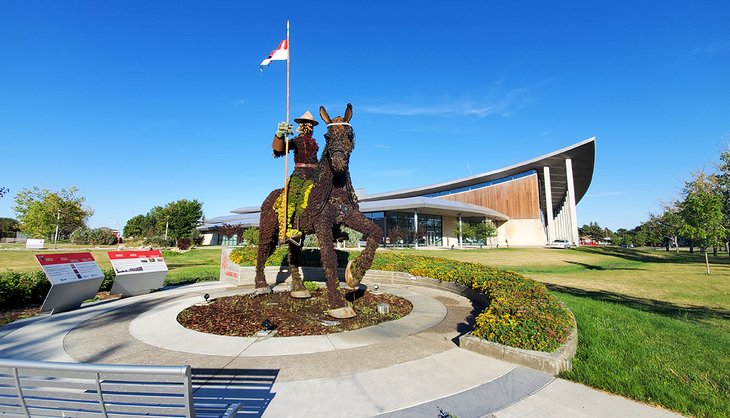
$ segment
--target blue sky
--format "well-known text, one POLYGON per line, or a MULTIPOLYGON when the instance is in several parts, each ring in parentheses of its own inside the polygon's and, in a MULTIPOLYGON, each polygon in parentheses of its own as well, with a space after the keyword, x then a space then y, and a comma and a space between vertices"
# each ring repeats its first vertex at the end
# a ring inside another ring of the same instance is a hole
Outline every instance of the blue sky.
MULTIPOLYGON (((76 185, 94 212, 89 225, 120 227, 131 217, 178 199, 200 199, 207 217, 221 216, 240 206, 258 206, 269 191, 283 184, 283 160, 271 158, 270 141, 277 122, 285 118, 285 62, 274 62, 261 75, 258 64, 285 36, 285 21, 291 19, 292 117, 326 106, 331 115, 342 115, 347 102, 353 103, 357 147, 350 160, 354 185, 374 193, 438 183, 508 166, 596 136, 597 152, 593 182, 577 210, 580 225, 594 220, 613 229, 636 226, 665 202, 675 198, 693 170, 710 170, 730 141, 730 5, 727 1, 581 2, 384 2, 100 1, 9 1, 3 1, 0 18, 0 142, 2 151, 0 185, 12 189, 0 202, 0 217, 13 217, 13 195, 22 189, 38 186, 56 190, 76 185)), ((323 143, 321 125, 314 134, 323 143)))

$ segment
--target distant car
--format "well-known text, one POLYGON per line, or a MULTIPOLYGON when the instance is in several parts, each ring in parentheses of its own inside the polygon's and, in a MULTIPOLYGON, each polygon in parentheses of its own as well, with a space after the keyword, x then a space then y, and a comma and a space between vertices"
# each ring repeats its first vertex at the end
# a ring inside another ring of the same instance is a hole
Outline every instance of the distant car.
POLYGON ((561 248, 566 249, 571 248, 571 244, 568 240, 562 239, 558 239, 552 241, 549 246, 551 248, 561 248))

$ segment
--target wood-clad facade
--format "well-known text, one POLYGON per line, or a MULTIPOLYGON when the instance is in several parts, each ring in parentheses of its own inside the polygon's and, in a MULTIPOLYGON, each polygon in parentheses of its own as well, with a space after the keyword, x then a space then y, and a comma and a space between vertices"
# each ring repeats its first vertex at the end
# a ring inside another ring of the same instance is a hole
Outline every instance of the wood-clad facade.
POLYGON ((437 198, 472 204, 493 209, 506 215, 513 219, 540 219, 538 178, 537 173, 513 180, 491 185, 476 189, 442 196, 437 198))

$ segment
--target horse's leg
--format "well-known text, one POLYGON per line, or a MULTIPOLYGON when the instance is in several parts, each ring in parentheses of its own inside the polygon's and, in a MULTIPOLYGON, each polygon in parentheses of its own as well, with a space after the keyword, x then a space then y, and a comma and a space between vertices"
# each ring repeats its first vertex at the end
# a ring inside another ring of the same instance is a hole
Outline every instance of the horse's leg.
POLYGON ((381 228, 358 211, 350 211, 343 221, 344 225, 357 231, 362 233, 366 240, 366 247, 354 261, 348 263, 345 274, 346 282, 350 287, 354 288, 359 285, 367 270, 371 267, 375 253, 383 234, 381 228))
POLYGON ((266 198, 261 207, 259 227, 259 245, 257 254, 255 284, 256 294, 270 293, 271 289, 267 283, 264 270, 266 261, 275 251, 278 241, 278 217, 274 208, 274 203, 281 192, 281 189, 274 191, 266 198))
POLYGON ((320 222, 315 225, 315 229, 320 248, 321 260, 327 280, 328 302, 330 308, 328 315, 339 319, 350 318, 356 316, 354 310, 348 306, 339 288, 339 281, 337 275, 337 257, 335 249, 333 245, 333 236, 331 224, 325 224, 320 222))
MULTIPOLYGON (((299 268, 301 264, 301 247, 293 244, 289 244, 288 260, 292 278, 291 290, 290 295, 294 298, 301 299, 310 298, 311 294, 305 287, 303 283, 302 277, 299 271, 299 268)), ((302 240, 305 238, 302 234, 302 240)))

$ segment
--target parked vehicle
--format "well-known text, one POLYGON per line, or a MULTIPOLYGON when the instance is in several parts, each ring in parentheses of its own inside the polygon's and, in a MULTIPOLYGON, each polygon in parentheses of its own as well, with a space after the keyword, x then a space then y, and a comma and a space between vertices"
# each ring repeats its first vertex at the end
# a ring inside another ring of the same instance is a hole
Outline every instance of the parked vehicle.
POLYGON ((571 244, 568 240, 562 239, 558 239, 552 241, 549 246, 551 248, 558 248, 567 249, 571 248, 571 244))

